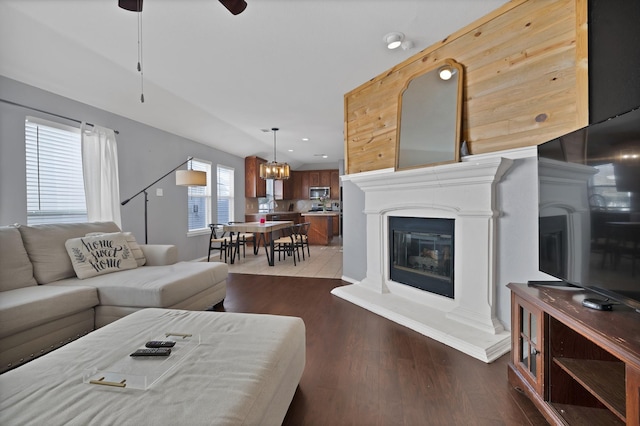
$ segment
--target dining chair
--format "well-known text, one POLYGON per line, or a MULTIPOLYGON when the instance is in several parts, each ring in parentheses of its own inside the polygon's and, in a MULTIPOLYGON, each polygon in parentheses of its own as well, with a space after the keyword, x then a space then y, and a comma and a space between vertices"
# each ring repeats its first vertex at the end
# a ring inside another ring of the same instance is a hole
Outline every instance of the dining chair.
MULTIPOLYGON (((258 248, 256 242, 256 237, 254 233, 242 232, 238 232, 236 238, 237 250, 237 254, 239 254, 239 247, 242 246, 243 257, 246 257, 246 246, 247 242, 253 242, 253 248, 254 254, 257 254, 258 248)), ((245 223, 238 221, 231 221, 227 223, 230 225, 234 224, 245 223)))
POLYGON ((232 244, 232 236, 227 236, 223 224, 208 224, 211 229, 211 234, 209 242, 209 248, 207 261, 211 261, 210 260, 211 251, 216 249, 220 250, 220 258, 221 260, 224 252, 224 258, 225 264, 227 261, 227 255, 231 256, 232 244))
POLYGON ((296 242, 297 246, 301 248, 303 256, 304 261, 304 247, 307 246, 307 253, 310 258, 310 247, 308 234, 311 224, 310 222, 305 222, 300 224, 299 223, 299 227, 297 236, 297 240, 296 242))
POLYGON ((294 238, 295 231, 294 229, 296 225, 293 225, 286 228, 281 229, 280 236, 273 241, 274 247, 274 255, 277 251, 279 262, 281 259, 281 255, 283 255, 285 260, 287 256, 293 257, 294 265, 297 266, 296 259, 296 252, 298 255, 298 261, 299 259, 299 253, 294 238))

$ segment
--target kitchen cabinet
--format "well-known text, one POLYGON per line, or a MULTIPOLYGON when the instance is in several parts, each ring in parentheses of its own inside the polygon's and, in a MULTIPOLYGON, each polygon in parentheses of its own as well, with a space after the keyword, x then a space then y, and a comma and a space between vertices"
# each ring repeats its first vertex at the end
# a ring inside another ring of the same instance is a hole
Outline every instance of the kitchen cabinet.
POLYGON ((339 200, 339 173, 337 169, 328 169, 325 170, 296 171, 292 172, 293 191, 293 198, 307 200, 309 199, 309 187, 330 187, 330 198, 334 200, 339 200))
MULTIPOLYGON (((321 170, 319 173, 319 179, 320 183, 319 186, 322 187, 330 187, 331 181, 330 177, 331 175, 331 171, 329 170, 321 170)), ((333 194, 330 195, 333 197, 333 194)))
POLYGON ((294 190, 294 198, 298 199, 307 200, 309 199, 309 186, 310 188, 309 179, 309 171, 294 171, 294 190))
POLYGON ((318 171, 310 171, 308 172, 309 176, 309 186, 312 187, 317 187, 321 186, 320 183, 320 172, 318 171))
POLYGON ((302 175, 302 172, 294 171, 291 172, 291 177, 293 189, 293 195, 295 199, 300 199, 300 191, 302 175))
POLYGON ((266 197, 266 181, 260 177, 259 170, 260 172, 260 164, 266 163, 268 161, 256 156, 250 156, 245 158, 245 197, 249 198, 266 197))
POLYGON ((294 187, 293 176, 288 179, 284 180, 274 180, 274 196, 276 200, 289 200, 294 199, 294 187))
POLYGON ((330 170, 330 191, 331 199, 336 200, 340 199, 340 186, 339 171, 337 170, 330 170))
POLYGON ((334 234, 333 227, 333 218, 338 217, 337 214, 325 213, 302 213, 302 220, 311 224, 308 233, 309 241, 311 245, 329 245, 332 240, 334 234))

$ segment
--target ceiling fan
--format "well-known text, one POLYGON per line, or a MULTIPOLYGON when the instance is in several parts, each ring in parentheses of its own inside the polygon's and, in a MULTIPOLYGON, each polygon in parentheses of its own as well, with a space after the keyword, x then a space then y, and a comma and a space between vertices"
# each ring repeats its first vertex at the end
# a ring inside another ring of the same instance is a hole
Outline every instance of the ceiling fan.
MULTIPOLYGON (((243 0, 218 0, 234 15, 238 15, 246 9, 247 3, 243 0)), ((122 8, 131 11, 138 12, 142 12, 142 6, 143 0, 118 0, 118 5, 122 8)))
MULTIPOLYGON (((118 0, 118 5, 119 7, 129 11, 138 12, 138 55, 137 70, 140 74, 141 82, 141 94, 140 99, 141 103, 144 103, 144 83, 142 62, 142 16, 143 0, 118 0)), ((237 15, 243 12, 247 8, 247 3, 243 0, 219 0, 233 15, 237 15)))

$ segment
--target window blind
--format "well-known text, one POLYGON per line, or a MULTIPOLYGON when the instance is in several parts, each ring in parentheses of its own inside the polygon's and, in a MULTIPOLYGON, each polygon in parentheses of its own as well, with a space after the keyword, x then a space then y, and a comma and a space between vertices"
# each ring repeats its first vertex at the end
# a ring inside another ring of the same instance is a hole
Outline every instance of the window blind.
POLYGON ((197 230, 208 229, 208 224, 212 222, 210 209, 211 203, 211 164, 205 161, 193 159, 190 163, 190 168, 197 171, 203 171, 207 173, 207 186, 198 186, 188 187, 188 230, 193 231, 197 230))
POLYGON ((83 222, 87 220, 87 216, 82 168, 81 142, 79 129, 27 116, 25 124, 26 171, 27 205, 27 224, 83 222))
POLYGON ((233 208, 234 204, 234 169, 228 167, 217 165, 217 211, 218 223, 227 223, 234 220, 234 212, 233 208))

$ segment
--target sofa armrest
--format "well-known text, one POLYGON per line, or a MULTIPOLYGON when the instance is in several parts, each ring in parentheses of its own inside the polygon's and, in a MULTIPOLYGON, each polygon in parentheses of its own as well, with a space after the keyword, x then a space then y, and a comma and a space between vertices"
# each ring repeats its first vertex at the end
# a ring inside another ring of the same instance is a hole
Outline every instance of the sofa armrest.
POLYGON ((173 245, 159 245, 155 244, 151 245, 147 244, 139 244, 142 250, 146 259, 145 266, 157 266, 170 265, 176 263, 178 259, 177 247, 173 245))

